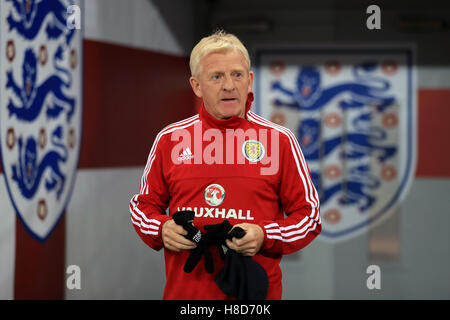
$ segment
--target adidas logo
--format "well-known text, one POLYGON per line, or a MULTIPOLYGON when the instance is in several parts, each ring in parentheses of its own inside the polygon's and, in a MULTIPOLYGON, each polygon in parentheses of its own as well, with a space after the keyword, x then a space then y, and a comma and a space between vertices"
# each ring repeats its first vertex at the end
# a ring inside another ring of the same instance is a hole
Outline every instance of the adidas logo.
POLYGON ((189 147, 187 148, 182 152, 178 158, 178 161, 182 161, 192 159, 194 156, 191 151, 189 147))

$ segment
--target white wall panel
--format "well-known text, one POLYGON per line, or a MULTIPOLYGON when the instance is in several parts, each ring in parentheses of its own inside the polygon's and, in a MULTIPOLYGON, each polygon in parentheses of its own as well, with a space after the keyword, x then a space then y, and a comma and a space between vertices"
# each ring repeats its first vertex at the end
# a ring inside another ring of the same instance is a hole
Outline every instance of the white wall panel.
POLYGON ((77 180, 71 201, 67 210, 66 223, 66 265, 78 265, 81 270, 81 289, 66 290, 66 299, 161 299, 165 280, 163 251, 156 252, 145 244, 138 236, 131 224, 128 203, 134 193, 138 192, 138 184, 144 168, 111 169, 83 169, 78 171, 77 180))
POLYGON ((15 226, 16 218, 14 210, 9 198, 3 174, 0 174, 0 299, 13 299, 14 277, 15 246, 15 226))

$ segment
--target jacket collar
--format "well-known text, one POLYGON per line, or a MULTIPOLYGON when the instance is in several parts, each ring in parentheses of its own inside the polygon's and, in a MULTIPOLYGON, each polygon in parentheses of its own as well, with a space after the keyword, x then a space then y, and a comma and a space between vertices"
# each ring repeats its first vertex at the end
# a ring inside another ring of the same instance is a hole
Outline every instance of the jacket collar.
POLYGON ((247 114, 251 108, 252 101, 254 100, 254 96, 252 92, 250 92, 247 97, 245 114, 243 118, 237 116, 233 116, 228 119, 224 120, 218 119, 209 114, 206 109, 203 101, 200 108, 199 113, 200 120, 205 123, 210 127, 221 129, 232 129, 244 126, 248 122, 247 118, 247 114))

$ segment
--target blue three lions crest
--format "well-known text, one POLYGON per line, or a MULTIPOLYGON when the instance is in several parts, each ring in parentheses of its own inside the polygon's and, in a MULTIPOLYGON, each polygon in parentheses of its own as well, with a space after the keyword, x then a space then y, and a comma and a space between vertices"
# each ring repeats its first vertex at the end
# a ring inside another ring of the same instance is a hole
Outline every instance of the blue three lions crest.
POLYGON ((43 241, 48 237, 66 208, 73 187, 80 148, 81 126, 81 35, 78 30, 66 28, 67 8, 71 5, 80 5, 80 1, 58 0, 8 0, 0 2, 0 17, 2 25, 0 37, 0 60, 1 90, 0 129, 2 165, 8 191, 13 207, 26 228, 36 239, 43 241))
POLYGON ((285 126, 295 132, 310 170, 312 180, 319 194, 324 227, 321 238, 344 239, 357 234, 368 225, 391 212, 405 195, 414 175, 415 151, 415 104, 411 58, 412 50, 408 48, 367 50, 341 49, 333 48, 329 50, 270 50, 260 52, 260 61, 270 62, 260 67, 261 111, 273 121, 285 126), (300 66, 297 61, 312 61, 300 66), (330 56, 332 50, 336 55, 330 56))

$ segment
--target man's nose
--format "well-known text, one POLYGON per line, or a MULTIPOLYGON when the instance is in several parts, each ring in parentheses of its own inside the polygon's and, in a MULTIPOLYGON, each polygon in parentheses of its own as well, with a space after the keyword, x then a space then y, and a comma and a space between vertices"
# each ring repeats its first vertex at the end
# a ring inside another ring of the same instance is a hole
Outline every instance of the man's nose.
POLYGON ((235 88, 234 83, 231 77, 229 76, 225 76, 224 78, 223 89, 226 91, 231 91, 235 88))

